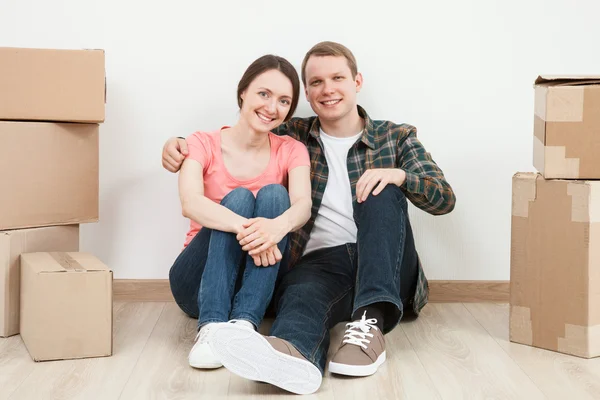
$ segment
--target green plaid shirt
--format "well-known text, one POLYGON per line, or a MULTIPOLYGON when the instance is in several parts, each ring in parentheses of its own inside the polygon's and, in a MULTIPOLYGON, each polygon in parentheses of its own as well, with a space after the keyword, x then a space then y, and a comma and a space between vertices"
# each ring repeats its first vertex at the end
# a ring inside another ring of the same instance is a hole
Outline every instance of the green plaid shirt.
MULTIPOLYGON (((361 139, 354 144, 348 153, 347 164, 353 199, 353 204, 356 204, 356 183, 367 169, 380 168, 402 168, 406 174, 406 180, 401 188, 409 200, 417 207, 433 215, 440 215, 448 213, 453 210, 455 203, 455 196, 452 189, 445 179, 443 173, 416 137, 416 128, 407 124, 396 124, 389 121, 372 121, 362 107, 358 106, 358 112, 365 122, 365 127, 361 139)), ((279 135, 288 135, 300 141, 306 145, 310 155, 311 165, 312 207, 310 220, 299 230, 290 234, 290 267, 294 266, 303 253, 316 219, 326 186, 328 175, 328 168, 323 150, 319 132, 320 124, 317 116, 307 118, 293 118, 273 132, 279 135)), ((419 259, 419 272, 416 292, 413 301, 413 310, 418 314, 428 301, 428 283, 419 259)))

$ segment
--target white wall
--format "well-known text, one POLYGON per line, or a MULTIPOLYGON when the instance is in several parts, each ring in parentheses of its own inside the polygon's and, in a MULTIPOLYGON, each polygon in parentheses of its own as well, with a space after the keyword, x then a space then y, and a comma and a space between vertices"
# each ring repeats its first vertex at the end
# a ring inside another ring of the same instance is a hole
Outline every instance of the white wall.
MULTIPOLYGON (((280 1, 206 1, 174 0, 152 4, 146 0, 0 0, 0 47, 105 48, 108 94, 106 122, 101 126, 100 223, 82 226, 82 249, 93 252, 114 269, 115 278, 165 278, 183 242, 188 223, 180 215, 176 176, 162 169, 160 159, 163 142, 172 135, 185 136, 198 129, 213 129, 236 120, 235 85, 248 64, 266 52, 288 57, 298 69, 305 51, 320 40, 340 41, 354 51, 366 83, 358 99, 373 117, 416 125, 422 141, 445 172, 458 197, 456 211, 445 217, 432 217, 412 208, 413 225, 429 279, 509 279, 511 178, 515 171, 532 171, 533 80, 541 73, 600 73, 598 2, 594 0, 535 0, 339 1, 305 0, 296 3, 280 1)), ((313 115, 309 105, 303 98, 296 115, 313 115)))

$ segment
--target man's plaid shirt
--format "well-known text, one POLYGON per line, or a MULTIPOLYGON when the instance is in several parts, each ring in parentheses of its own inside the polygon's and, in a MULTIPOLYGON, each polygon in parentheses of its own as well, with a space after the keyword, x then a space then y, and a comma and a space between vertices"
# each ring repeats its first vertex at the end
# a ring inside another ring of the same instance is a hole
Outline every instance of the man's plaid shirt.
MULTIPOLYGON (((446 181, 443 173, 416 137, 416 128, 407 124, 396 124, 389 121, 371 120, 363 108, 358 105, 358 112, 365 122, 365 127, 361 139, 354 144, 348 153, 347 164, 354 205, 356 205, 356 183, 366 170, 376 168, 400 168, 406 172, 406 180, 401 188, 409 200, 417 207, 433 215, 440 215, 448 213, 453 210, 455 203, 455 196, 451 187, 446 181)), ((316 219, 326 186, 328 175, 328 168, 323 150, 319 132, 320 124, 317 116, 307 118, 293 118, 279 127, 273 132, 279 135, 288 135, 300 141, 306 145, 310 155, 311 165, 312 207, 310 220, 300 229, 290 235, 290 267, 294 266, 303 253, 316 219)), ((428 301, 428 284, 420 260, 417 286, 413 306, 415 313, 419 312, 428 301)))

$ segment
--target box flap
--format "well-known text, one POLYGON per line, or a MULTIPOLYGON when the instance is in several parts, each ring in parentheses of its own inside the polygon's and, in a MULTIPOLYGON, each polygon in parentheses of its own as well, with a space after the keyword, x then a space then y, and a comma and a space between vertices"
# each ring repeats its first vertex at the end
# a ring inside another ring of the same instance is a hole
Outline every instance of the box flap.
POLYGON ((111 271, 111 269, 95 256, 93 254, 85 252, 70 252, 68 254, 88 271, 111 271))
POLYGON ((535 81, 534 86, 571 86, 596 85, 600 84, 600 75, 563 75, 565 76, 557 75, 539 75, 535 81))
POLYGON ((26 253, 21 255, 23 262, 27 264, 29 268, 33 268, 38 273, 55 273, 78 272, 111 271, 110 269, 94 256, 88 253, 76 252, 38 252, 36 253, 26 253))
POLYGON ((512 216, 528 218, 529 212, 529 206, 530 202, 535 201, 537 196, 537 178, 542 176, 538 173, 532 172, 518 172, 513 175, 512 212, 512 216))

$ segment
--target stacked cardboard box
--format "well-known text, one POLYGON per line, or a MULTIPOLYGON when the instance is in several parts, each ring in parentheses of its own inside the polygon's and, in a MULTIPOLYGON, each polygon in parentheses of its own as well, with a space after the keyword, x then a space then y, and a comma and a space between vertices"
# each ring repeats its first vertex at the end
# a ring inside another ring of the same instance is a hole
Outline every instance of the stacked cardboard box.
POLYGON ((0 48, 0 180, 2 187, 0 198, 0 337, 20 334, 34 360, 45 360, 112 355, 112 272, 92 255, 79 253, 79 224, 97 222, 99 217, 99 125, 105 118, 105 79, 104 52, 100 50, 68 50, 0 48))
POLYGON ((510 302, 510 341, 587 358, 600 356, 600 180, 600 82, 600 77, 539 77, 535 82, 534 165, 539 173, 517 173, 513 177, 510 302))

